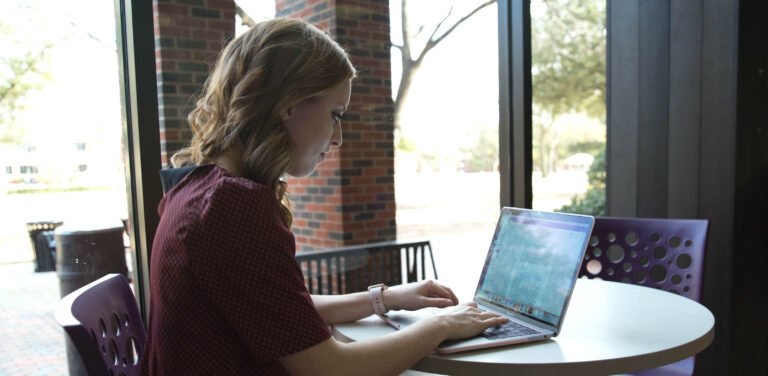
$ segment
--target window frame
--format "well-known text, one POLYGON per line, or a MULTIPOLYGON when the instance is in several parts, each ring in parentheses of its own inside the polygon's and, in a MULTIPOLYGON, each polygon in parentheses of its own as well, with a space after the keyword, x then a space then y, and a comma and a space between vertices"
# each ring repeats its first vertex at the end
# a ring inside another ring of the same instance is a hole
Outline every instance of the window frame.
POLYGON ((527 208, 532 208, 532 178, 533 166, 532 143, 532 86, 531 63, 531 24, 529 0, 498 0, 499 32, 499 162, 500 184, 500 205, 527 208))
POLYGON ((162 189, 158 173, 161 168, 159 135, 160 131, 155 60, 154 29, 154 20, 152 2, 139 0, 115 0, 116 31, 122 107, 122 123, 127 194, 129 195, 130 244, 132 249, 135 292, 146 324, 148 320, 149 304, 149 260, 151 256, 151 247, 159 220, 157 208, 162 197, 162 189))

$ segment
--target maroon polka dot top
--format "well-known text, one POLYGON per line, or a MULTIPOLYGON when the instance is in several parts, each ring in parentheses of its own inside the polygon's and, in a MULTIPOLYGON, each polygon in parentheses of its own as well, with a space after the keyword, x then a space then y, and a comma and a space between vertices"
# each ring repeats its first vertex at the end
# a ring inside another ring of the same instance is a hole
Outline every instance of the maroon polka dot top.
POLYGON ((232 176, 224 169, 211 165, 198 167, 166 194, 159 206, 160 220, 153 246, 150 267, 151 306, 147 341, 141 361, 143 375, 279 375, 287 373, 278 361, 280 357, 306 349, 331 337, 328 328, 319 315, 304 284, 303 276, 294 258, 295 240, 290 230, 281 219, 280 205, 272 189, 246 179, 232 176))

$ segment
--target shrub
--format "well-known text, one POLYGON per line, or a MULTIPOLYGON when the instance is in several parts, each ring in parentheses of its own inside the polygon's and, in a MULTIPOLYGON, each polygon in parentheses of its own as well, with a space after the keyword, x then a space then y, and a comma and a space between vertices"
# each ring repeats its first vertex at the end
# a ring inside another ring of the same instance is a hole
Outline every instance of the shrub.
POLYGON ((571 199, 570 204, 565 205, 555 211, 579 214, 594 215, 596 216, 605 215, 605 182, 606 178, 605 161, 605 148, 603 147, 595 157, 587 173, 588 177, 588 188, 583 197, 575 196, 571 199))

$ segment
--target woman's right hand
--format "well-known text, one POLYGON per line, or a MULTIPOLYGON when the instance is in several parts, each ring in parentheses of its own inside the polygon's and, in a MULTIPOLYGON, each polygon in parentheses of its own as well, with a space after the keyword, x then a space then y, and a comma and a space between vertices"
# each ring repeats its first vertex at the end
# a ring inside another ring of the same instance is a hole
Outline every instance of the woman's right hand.
POLYGON ((290 374, 301 375, 316 375, 319 368, 324 374, 341 375, 357 375, 363 369, 380 374, 399 374, 433 351, 444 340, 467 338, 478 334, 489 327, 506 323, 507 319, 491 312, 484 312, 478 309, 476 304, 472 302, 445 309, 443 313, 418 320, 407 328, 368 340, 346 343, 338 341, 332 337, 319 344, 281 358, 280 361, 290 374))
POLYGON ((458 305, 454 309, 448 310, 444 313, 436 316, 435 317, 440 323, 446 327, 445 335, 447 340, 459 339, 471 337, 476 335, 488 328, 493 326, 505 324, 508 319, 495 313, 487 311, 480 310, 475 302, 470 302, 458 305))

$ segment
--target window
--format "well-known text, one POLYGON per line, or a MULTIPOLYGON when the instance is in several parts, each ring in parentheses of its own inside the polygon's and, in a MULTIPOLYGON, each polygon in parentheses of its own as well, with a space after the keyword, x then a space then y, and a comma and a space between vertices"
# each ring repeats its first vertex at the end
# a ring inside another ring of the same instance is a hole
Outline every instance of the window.
MULTIPOLYGON (((0 81, 7 79, 23 82, 17 94, 20 99, 14 113, 15 131, 12 136, 13 152, 21 177, 0 191, 4 221, 0 227, 0 275, 4 283, 3 302, 11 315, 36 328, 27 345, 11 349, 2 368, 22 373, 42 373, 30 359, 44 359, 45 371, 58 375, 67 373, 68 363, 63 331, 51 320, 62 289, 66 289, 53 269, 57 259, 97 260, 106 255, 114 261, 125 260, 127 269, 131 266, 123 242, 122 219, 127 218, 127 202, 122 154, 121 100, 116 39, 114 1, 60 2, 9 0, 4 2, 0 20, 0 42, 3 46, 1 68, 10 60, 24 64, 25 70, 0 70, 0 81), (79 243, 75 237, 96 228, 108 229, 114 237, 93 236, 80 250, 63 246, 53 253, 47 242, 31 242, 30 237, 36 238, 59 225, 72 229, 70 244, 79 243), (77 151, 85 151, 86 143, 99 146, 87 151, 98 158, 99 174, 89 174, 87 180, 77 172, 98 169, 89 158, 87 169, 77 151), (100 257, 93 258, 90 252, 100 252, 100 257)), ((14 328, 9 332, 0 326, 0 333, 5 338, 12 336, 14 328)), ((15 166, 5 166, 6 173, 14 173, 15 166)), ((104 265, 92 264, 94 272, 104 265)), ((6 97, 0 110, 5 114, 6 97)), ((118 270, 103 270, 106 274, 118 270)))
POLYGON ((478 1, 449 2, 425 2, 392 0, 390 4, 392 51, 392 88, 395 105, 395 183, 397 230, 399 239, 427 238, 431 241, 441 276, 460 276, 471 279, 479 274, 499 214, 498 131, 499 114, 498 38, 497 5, 478 1), (401 16, 407 14, 408 24, 403 25, 401 16), (401 12, 403 3, 407 8, 401 12))
POLYGON ((20 174, 37 174, 38 172, 37 166, 25 165, 23 165, 19 167, 20 174))
POLYGON ((606 135, 606 51, 605 0, 554 1, 534 0, 530 2, 531 26, 532 123, 533 195, 533 209, 556 210, 596 215, 603 214, 605 202, 605 172, 604 155, 606 135))

